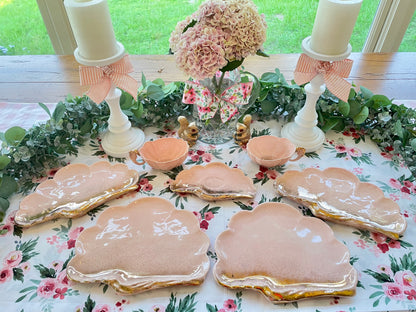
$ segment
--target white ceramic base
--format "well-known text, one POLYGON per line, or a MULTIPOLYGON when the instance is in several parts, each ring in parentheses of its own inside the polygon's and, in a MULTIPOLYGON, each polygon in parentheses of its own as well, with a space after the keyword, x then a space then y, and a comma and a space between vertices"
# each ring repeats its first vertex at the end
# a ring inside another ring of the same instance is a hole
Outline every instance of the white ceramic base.
POLYGON ((312 128, 306 128, 299 125, 295 122, 290 122, 283 127, 281 131, 281 136, 290 140, 294 144, 299 147, 305 148, 305 153, 313 152, 319 149, 322 145, 325 140, 325 136, 322 130, 316 126, 312 128))
POLYGON ((108 129, 102 136, 102 141, 101 143, 104 151, 110 156, 121 158, 127 158, 130 151, 138 149, 144 144, 145 136, 142 130, 131 127, 131 123, 121 109, 119 102, 120 101, 121 91, 113 85, 106 99, 110 109, 110 116, 108 122, 108 129))

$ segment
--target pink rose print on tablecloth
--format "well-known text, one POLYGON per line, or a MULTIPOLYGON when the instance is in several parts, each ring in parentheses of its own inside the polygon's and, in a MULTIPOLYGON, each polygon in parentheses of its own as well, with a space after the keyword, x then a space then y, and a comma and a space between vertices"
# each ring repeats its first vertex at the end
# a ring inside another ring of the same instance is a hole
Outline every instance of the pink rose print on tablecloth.
POLYGON ((193 212, 194 214, 197 218, 200 224, 200 228, 203 230, 208 230, 209 225, 209 221, 213 220, 215 216, 218 212, 221 207, 217 206, 218 207, 209 207, 210 205, 208 204, 203 208, 199 211, 195 211, 193 212))
POLYGON ((343 140, 336 141, 332 140, 328 140, 324 145, 324 149, 325 148, 331 151, 331 153, 335 153, 335 158, 342 158, 345 160, 352 160, 358 164, 356 165, 366 164, 373 165, 371 158, 371 153, 363 153, 359 148, 354 146, 352 147, 346 146, 343 140))
POLYGON ((387 253, 392 249, 398 249, 403 248, 405 249, 414 247, 413 245, 403 240, 395 240, 388 237, 383 234, 379 233, 372 232, 365 230, 355 229, 352 233, 360 236, 360 238, 354 241, 354 245, 362 249, 368 249, 376 256, 387 253))
POLYGON ((259 183, 264 184, 270 180, 275 180, 283 171, 282 167, 271 168, 267 168, 263 166, 259 166, 259 171, 256 173, 254 179, 253 177, 253 182, 254 184, 259 183))

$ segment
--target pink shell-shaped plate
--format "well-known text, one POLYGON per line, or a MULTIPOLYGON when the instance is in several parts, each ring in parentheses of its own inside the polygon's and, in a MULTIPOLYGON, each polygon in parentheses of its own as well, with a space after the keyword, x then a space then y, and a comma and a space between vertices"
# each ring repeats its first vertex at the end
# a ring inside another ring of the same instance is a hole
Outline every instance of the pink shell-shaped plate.
POLYGON ((243 173, 243 171, 237 168, 231 168, 225 164, 217 162, 214 162, 204 166, 198 164, 189 169, 181 171, 176 177, 176 179, 171 183, 170 187, 172 191, 180 193, 192 193, 205 200, 211 201, 218 200, 223 200, 239 198, 254 198, 256 191, 252 180, 243 173))
POLYGON ((336 239, 330 227, 321 220, 316 218, 303 216, 299 211, 291 206, 281 203, 271 202, 258 205, 253 211, 240 211, 231 218, 227 230, 221 233, 217 238, 215 248, 218 259, 213 271, 215 277, 218 283, 226 287, 236 289, 259 289, 272 303, 283 303, 311 297, 324 296, 350 296, 355 294, 357 279, 357 271, 349 264, 350 256, 347 247, 336 239))
POLYGON ((140 148, 139 152, 141 156, 151 167, 155 169, 166 170, 170 170, 182 164, 185 160, 187 156, 188 152, 189 146, 186 141, 182 139, 174 138, 161 138, 156 140, 147 142, 140 148))
POLYGON ((277 178, 275 183, 277 191, 279 194, 290 198, 309 207, 315 216, 335 222, 382 233, 394 239, 397 239, 405 232, 407 224, 405 219, 400 212, 400 208, 397 203, 390 199, 385 197, 383 191, 376 186, 370 183, 361 182, 354 174, 347 170, 340 168, 331 167, 322 171, 314 168, 309 168, 302 171, 287 171, 281 176, 277 178))
POLYGON ((62 168, 56 172, 54 178, 45 181, 39 184, 34 193, 23 198, 15 217, 16 223, 21 226, 28 227, 35 224, 62 217, 65 218, 73 218, 81 216, 85 214, 90 210, 100 205, 109 200, 136 189, 139 176, 135 170, 131 170, 124 164, 111 164, 107 161, 100 161, 90 166, 83 164, 71 164, 62 168))
POLYGON ((155 197, 140 198, 126 206, 110 207, 100 214, 96 225, 83 231, 78 238, 75 246, 76 254, 68 264, 67 274, 70 279, 80 282, 101 282, 109 284, 118 292, 124 294, 133 294, 156 288, 178 285, 197 285, 202 283, 209 268, 209 260, 206 254, 209 246, 209 237, 200 230, 199 223, 191 211, 178 210, 167 200, 155 197))

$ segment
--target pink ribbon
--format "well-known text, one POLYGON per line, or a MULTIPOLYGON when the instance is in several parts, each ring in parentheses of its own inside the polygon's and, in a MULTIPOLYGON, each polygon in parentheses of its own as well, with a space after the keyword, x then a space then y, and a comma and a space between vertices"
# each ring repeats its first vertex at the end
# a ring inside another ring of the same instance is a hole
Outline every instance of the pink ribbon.
POLYGON ((92 85, 86 94, 97 104, 102 102, 110 91, 112 84, 124 90, 130 94, 137 100, 138 82, 127 74, 133 72, 133 67, 126 54, 122 59, 112 64, 104 66, 79 66, 80 78, 80 85, 92 85))
POLYGON ((219 109, 222 122, 225 122, 231 119, 238 111, 237 105, 243 105, 248 104, 249 96, 251 93, 253 82, 239 83, 233 85, 226 89, 219 95, 214 94, 206 87, 195 81, 186 81, 182 101, 186 104, 194 104, 198 105, 198 115, 201 120, 205 120, 213 118, 216 113, 219 109))
POLYGON ((322 74, 327 88, 330 92, 343 101, 347 103, 351 87, 350 83, 343 79, 348 77, 351 70, 353 61, 349 59, 333 62, 316 60, 310 57, 305 54, 301 54, 294 73, 294 80, 299 85, 309 82, 318 74, 322 74))

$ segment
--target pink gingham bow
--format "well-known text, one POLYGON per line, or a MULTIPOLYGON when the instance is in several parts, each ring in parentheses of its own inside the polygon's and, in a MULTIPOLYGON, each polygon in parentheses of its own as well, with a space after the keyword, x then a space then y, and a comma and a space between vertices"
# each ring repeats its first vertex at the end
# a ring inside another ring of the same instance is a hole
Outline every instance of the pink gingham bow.
POLYGON ((301 54, 294 73, 294 79, 297 84, 301 85, 310 81, 319 74, 322 74, 327 88, 330 92, 343 101, 347 103, 351 87, 350 83, 343 79, 348 77, 351 70, 353 61, 349 59, 331 62, 317 60, 310 57, 305 54, 301 54))
POLYGON ((133 67, 126 54, 122 59, 112 64, 104 66, 80 66, 79 70, 80 72, 80 81, 81 85, 92 85, 86 94, 97 104, 102 102, 110 91, 112 83, 130 94, 137 100, 138 82, 127 74, 133 72, 133 67))
POLYGON ((249 96, 251 93, 253 82, 239 83, 233 85, 226 89, 219 95, 214 94, 206 87, 195 81, 189 81, 185 83, 182 102, 186 104, 196 104, 198 107, 198 115, 201 120, 212 119, 219 108, 220 116, 223 123, 231 119, 238 111, 237 105, 243 105, 248 104, 249 96))

